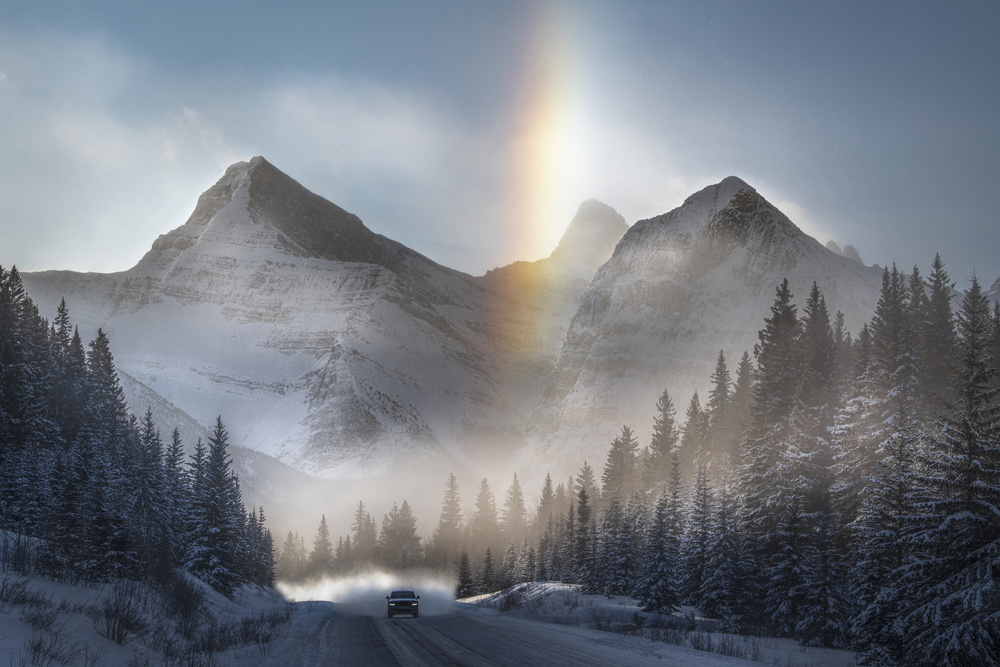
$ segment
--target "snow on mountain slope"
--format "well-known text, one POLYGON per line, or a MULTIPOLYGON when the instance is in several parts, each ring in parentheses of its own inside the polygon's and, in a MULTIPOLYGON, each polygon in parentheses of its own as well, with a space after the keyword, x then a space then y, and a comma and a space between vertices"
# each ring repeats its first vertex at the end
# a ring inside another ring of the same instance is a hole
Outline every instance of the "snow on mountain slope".
MULTIPOLYGON (((181 411, 199 424, 210 424, 222 414, 234 442, 274 456, 301 469, 332 477, 368 475, 385 469, 399 452, 438 453, 443 449, 462 458, 470 435, 487 432, 517 438, 555 359, 571 309, 553 313, 541 307, 526 317, 516 296, 499 276, 476 278, 451 270, 367 229, 357 217, 310 192, 262 158, 236 164, 202 196, 187 223, 160 238, 132 270, 109 275, 48 272, 23 275, 28 292, 50 318, 62 296, 86 341, 101 327, 108 334, 134 410, 141 412, 149 402, 181 411)), ((582 260, 545 261, 533 289, 554 301, 574 303, 625 227, 619 216, 615 237, 582 260), (556 278, 574 275, 568 288, 556 278)), ((591 239, 605 240, 598 228, 591 239)))
POLYGON ((814 280, 823 292, 830 312, 844 311, 849 331, 856 333, 871 316, 880 291, 881 271, 837 254, 801 232, 791 221, 739 178, 730 177, 689 197, 679 209, 633 225, 618 245, 612 258, 598 271, 570 325, 560 357, 527 428, 526 441, 515 458, 516 470, 548 470, 563 475, 577 472, 558 468, 557 462, 568 460, 577 467, 584 458, 600 469, 610 444, 625 423, 638 433, 642 446, 649 443, 657 398, 665 388, 669 390, 681 421, 692 392, 699 389, 704 403, 718 352, 724 351, 732 374, 744 350, 751 354, 780 282, 787 277, 797 303, 802 306, 814 280))

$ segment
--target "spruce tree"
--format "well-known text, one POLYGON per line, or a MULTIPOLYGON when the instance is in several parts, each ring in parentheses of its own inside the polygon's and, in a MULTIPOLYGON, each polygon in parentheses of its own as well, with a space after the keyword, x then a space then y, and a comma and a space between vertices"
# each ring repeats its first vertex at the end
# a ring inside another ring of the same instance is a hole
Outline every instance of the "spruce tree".
POLYGON ((333 573, 334 553, 328 526, 324 513, 321 518, 308 560, 308 571, 311 577, 324 577, 333 573))
POLYGON ((671 533, 670 496, 665 490, 658 497, 653 516, 648 526, 638 581, 634 594, 640 606, 644 611, 657 613, 672 614, 679 608, 680 601, 676 583, 676 575, 678 567, 677 537, 671 533))
POLYGON ((520 544, 527 535, 527 513, 523 493, 515 472, 513 480, 506 493, 503 511, 500 523, 500 527, 504 542, 510 544, 520 544))
POLYGON ((602 496, 605 501, 609 501, 613 498, 617 498, 622 501, 630 496, 637 487, 638 443, 631 428, 623 426, 620 434, 613 440, 602 477, 602 496))
POLYGON ((401 505, 394 504, 389 513, 383 518, 382 529, 379 539, 378 550, 384 563, 392 568, 403 570, 416 566, 422 558, 421 538, 416 534, 416 520, 408 503, 405 499, 401 505))
POLYGON ((196 487, 192 489, 193 523, 185 559, 187 568, 194 574, 221 592, 229 596, 239 582, 238 569, 235 559, 238 555, 239 536, 244 522, 244 511, 239 494, 238 483, 230 468, 231 462, 228 452, 228 434, 219 416, 209 441, 207 453, 196 451, 192 469, 196 476, 196 487), (201 461, 196 457, 203 456, 201 461))
POLYGON ((442 567, 454 561, 457 554, 461 548, 462 522, 462 514, 461 501, 458 482, 454 474, 450 474, 446 487, 440 518, 428 549, 428 560, 431 565, 442 567))
POLYGON ((682 477, 686 479, 691 479, 698 466, 707 461, 709 442, 709 416, 702 408, 698 393, 694 392, 685 413, 685 423, 681 430, 678 451, 682 477))
POLYGON ((456 575, 457 581, 455 595, 456 599, 461 599, 469 597, 475 594, 475 583, 472 574, 470 559, 467 551, 463 550, 456 565, 456 575))
POLYGON ((906 637, 900 630, 900 622, 907 614, 908 600, 903 596, 901 574, 909 553, 904 538, 915 512, 915 464, 918 436, 915 422, 901 422, 899 429, 885 442, 870 484, 863 492, 861 511, 854 525, 855 541, 851 575, 857 612, 852 620, 851 628, 855 647, 866 664, 883 665, 901 665, 906 663, 906 637))
POLYGON ((706 578, 708 563, 708 549, 714 530, 713 522, 714 514, 714 492, 708 479, 706 467, 701 465, 697 471, 688 515, 680 547, 681 579, 680 591, 682 600, 687 604, 698 606, 702 605, 702 586, 706 578))
POLYGON ((952 359, 956 346, 954 321, 951 300, 954 284, 949 278, 939 254, 936 253, 926 285, 928 294, 921 317, 922 327, 918 341, 919 354, 922 364, 920 397, 922 402, 920 411, 925 414, 932 414, 938 407, 938 397, 947 399, 950 382, 952 359))
POLYGON ((919 519, 908 541, 912 546, 913 563, 904 566, 909 582, 905 592, 914 605, 906 619, 910 630, 907 645, 907 658, 912 661, 923 660, 940 665, 994 664, 1000 661, 1000 602, 996 580, 1000 558, 1000 426, 1000 405, 994 379, 997 372, 990 355, 992 327, 988 303, 974 275, 958 315, 957 345, 952 382, 953 401, 945 402, 939 430, 931 432, 931 451, 920 459, 923 472, 918 482, 924 490, 918 506, 919 519))
POLYGON ((738 428, 733 412, 731 378, 724 354, 721 349, 716 359, 716 365, 710 379, 712 387, 705 408, 706 417, 708 425, 708 457, 700 463, 706 464, 711 478, 720 478, 724 467, 731 461, 742 433, 738 428))
POLYGON ((499 522, 496 509, 495 498, 487 479, 483 478, 480 484, 475 503, 474 511, 469 523, 470 541, 474 552, 482 553, 488 548, 494 551, 499 550, 500 540, 499 522))
POLYGON ((645 486, 646 490, 661 491, 667 483, 670 471, 670 463, 679 439, 679 434, 676 422, 676 412, 668 391, 665 388, 657 401, 652 440, 649 449, 649 454, 644 472, 645 486))

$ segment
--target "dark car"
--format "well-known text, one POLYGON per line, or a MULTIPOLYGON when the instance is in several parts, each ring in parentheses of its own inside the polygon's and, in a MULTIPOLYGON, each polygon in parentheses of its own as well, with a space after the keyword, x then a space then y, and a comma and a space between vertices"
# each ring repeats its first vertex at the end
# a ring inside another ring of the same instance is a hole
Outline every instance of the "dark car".
POLYGON ((409 614, 415 618, 419 616, 418 604, 419 596, 414 594, 414 591, 406 589, 398 589, 391 592, 390 596, 386 596, 388 603, 387 615, 390 618, 397 614, 409 614))

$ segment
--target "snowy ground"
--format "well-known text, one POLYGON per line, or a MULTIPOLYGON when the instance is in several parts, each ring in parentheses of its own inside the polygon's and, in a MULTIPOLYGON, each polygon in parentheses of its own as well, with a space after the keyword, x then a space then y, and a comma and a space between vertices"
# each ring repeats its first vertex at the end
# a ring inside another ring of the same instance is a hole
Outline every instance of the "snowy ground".
POLYGON ((556 583, 520 585, 504 592, 457 602, 450 595, 453 583, 429 575, 404 578, 376 574, 281 590, 300 602, 290 605, 274 591, 240 590, 231 601, 192 579, 203 605, 193 634, 212 640, 182 641, 179 615, 165 611, 165 600, 147 589, 126 588, 135 584, 77 586, 0 572, 0 665, 146 665, 153 664, 242 665, 390 664, 423 665, 538 665, 546 667, 577 665, 680 665, 694 667, 773 665, 788 667, 853 667, 856 663, 851 652, 801 647, 791 640, 741 637, 711 631, 688 609, 678 616, 662 617, 640 613, 632 598, 581 595, 574 587, 556 583), (386 618, 385 595, 395 587, 413 587, 421 597, 421 618, 386 618), (139 627, 110 623, 100 612, 123 589, 136 605, 135 614, 146 622, 139 627), (207 633, 205 626, 218 627, 218 633, 207 633))
POLYGON ((363 664, 369 662, 383 664, 540 665, 550 667, 565 665, 682 665, 686 667, 773 665, 792 667, 853 667, 857 664, 851 652, 802 647, 790 640, 744 637, 705 631, 712 624, 700 622, 690 608, 674 618, 640 613, 633 598, 582 595, 572 586, 555 583, 521 585, 504 592, 455 602, 450 595, 454 582, 418 575, 404 579, 384 574, 325 581, 316 585, 282 589, 285 594, 298 599, 292 619, 271 645, 269 653, 245 664, 254 665, 363 664), (420 619, 386 618, 385 595, 395 587, 414 588, 421 596, 420 619))
POLYGON ((675 655, 674 649, 696 649, 702 656, 713 655, 720 661, 699 664, 734 664, 724 660, 722 656, 744 658, 752 663, 792 667, 857 667, 855 653, 848 651, 801 646, 797 641, 787 639, 751 637, 711 631, 714 624, 698 617, 696 609, 687 607, 674 616, 663 616, 641 612, 636 601, 628 596, 582 595, 574 586, 558 583, 532 583, 519 585, 502 592, 469 598, 465 602, 500 610, 506 614, 535 620, 590 628, 634 638, 642 638, 669 645, 657 655, 675 655))
POLYGON ((195 579, 184 576, 186 600, 199 602, 183 610, 169 607, 171 600, 152 587, 129 582, 109 584, 74 585, 8 572, 0 572, 0 665, 103 665, 240 664, 246 656, 268 652, 269 641, 289 617, 289 604, 274 591, 254 588, 240 589, 231 601, 195 579))

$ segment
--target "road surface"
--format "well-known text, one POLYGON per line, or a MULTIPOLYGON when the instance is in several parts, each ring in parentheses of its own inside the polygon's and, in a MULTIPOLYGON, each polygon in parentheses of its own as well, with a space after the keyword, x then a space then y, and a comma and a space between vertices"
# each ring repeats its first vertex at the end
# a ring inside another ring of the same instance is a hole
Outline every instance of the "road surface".
POLYGON ((657 665, 661 666, 704 667, 719 665, 752 665, 756 663, 695 651, 637 638, 599 632, 586 628, 552 624, 501 614, 491 609, 456 604, 453 612, 430 616, 389 618, 352 612, 348 605, 335 605, 329 602, 302 602, 297 604, 291 620, 278 637, 264 648, 266 655, 246 656, 239 664, 303 666, 336 665, 397 665, 409 667, 438 665, 544 667, 657 665))

